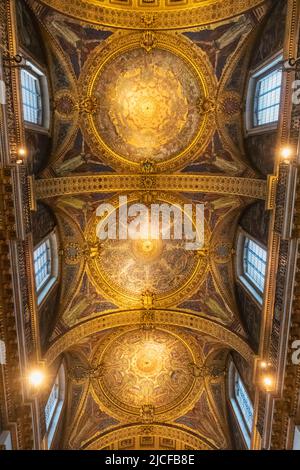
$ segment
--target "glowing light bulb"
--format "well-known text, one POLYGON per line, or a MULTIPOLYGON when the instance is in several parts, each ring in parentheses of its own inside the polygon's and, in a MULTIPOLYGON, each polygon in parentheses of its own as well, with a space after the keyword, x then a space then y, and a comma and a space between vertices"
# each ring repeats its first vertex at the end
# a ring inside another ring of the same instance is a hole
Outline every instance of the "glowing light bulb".
POLYGON ((43 372, 43 371, 37 369, 31 371, 28 376, 28 380, 31 386, 37 387, 41 386, 44 381, 45 377, 45 375, 43 372))
POLYGON ((262 369, 266 369, 268 366, 267 362, 266 361, 262 361, 260 362, 260 366, 262 369))
POLYGON ((19 147, 18 150, 18 155, 20 158, 25 157, 27 153, 26 148, 22 147, 19 147))
POLYGON ((274 383, 273 378, 270 376, 264 376, 262 380, 264 387, 266 390, 267 391, 271 391, 273 389, 274 383))
POLYGON ((292 148, 290 146, 286 146, 281 149, 280 154, 283 159, 287 160, 292 157, 293 152, 292 148))

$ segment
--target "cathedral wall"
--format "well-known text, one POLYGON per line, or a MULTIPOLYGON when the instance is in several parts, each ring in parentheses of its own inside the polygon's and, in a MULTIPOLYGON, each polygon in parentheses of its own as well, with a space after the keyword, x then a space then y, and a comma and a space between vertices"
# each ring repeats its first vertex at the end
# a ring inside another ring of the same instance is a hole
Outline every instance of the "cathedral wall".
MULTIPOLYGON (((47 78, 48 86, 50 89, 50 83, 48 69, 48 64, 46 50, 44 46, 44 39, 36 19, 24 0, 16 0, 16 12, 18 28, 18 35, 19 47, 24 59, 29 61, 40 69, 47 78)), ((25 125, 25 137, 28 163, 32 173, 36 175, 46 166, 51 150, 51 130, 47 128, 42 129, 33 125, 25 125)), ((48 91, 42 89, 42 94, 48 94, 48 91)), ((48 97, 41 97, 49 101, 48 97)))
MULTIPOLYGON (((259 33, 257 41, 254 44, 253 55, 249 66, 249 70, 256 70, 266 62, 282 51, 285 31, 285 23, 287 2, 283 0, 274 1, 274 6, 266 21, 262 25, 262 29, 259 33)), ((245 141, 246 153, 254 168, 263 176, 273 173, 274 158, 277 140, 277 129, 264 132, 247 135, 245 141)), ((248 86, 245 91, 248 93, 248 86)))
MULTIPOLYGON (((47 342, 56 318, 56 312, 58 308, 59 294, 59 283, 57 282, 46 297, 39 307, 40 335, 40 340, 42 348, 46 347, 47 342)), ((56 228, 56 218, 49 207, 39 202, 37 211, 32 213, 33 241, 34 246, 36 246, 48 235, 56 228)))
MULTIPOLYGON (((250 345, 257 353, 259 345, 260 333, 261 314, 262 306, 258 304, 243 286, 238 282, 236 282, 235 287, 240 316, 246 331, 249 336, 250 345)), ((267 247, 269 219, 270 213, 265 210, 265 205, 263 201, 260 201, 246 208, 239 221, 239 225, 242 229, 259 242, 267 247)))

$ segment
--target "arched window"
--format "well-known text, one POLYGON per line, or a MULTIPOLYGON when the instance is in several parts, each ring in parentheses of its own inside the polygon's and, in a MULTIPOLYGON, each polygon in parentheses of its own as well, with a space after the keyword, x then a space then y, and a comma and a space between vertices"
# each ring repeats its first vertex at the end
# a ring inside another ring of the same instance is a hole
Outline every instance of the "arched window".
POLYGON ((65 372, 63 364, 60 367, 60 368, 53 384, 44 410, 45 414, 45 421, 46 425, 47 437, 48 449, 51 446, 60 417, 62 409, 64 403, 65 393, 65 372))
POLYGON ((266 267, 267 253, 265 249, 260 245, 252 239, 245 237, 244 246, 244 273, 248 280, 262 293, 263 293, 264 288, 266 267))
POLYGON ((25 123, 47 129, 49 126, 49 100, 48 85, 46 76, 38 67, 28 60, 26 60, 24 65, 21 69, 21 85, 23 109, 23 115, 25 123))
POLYGON ((57 243, 55 231, 54 231, 41 241, 41 243, 35 247, 33 255, 35 277, 35 281, 38 305, 40 304, 49 292, 51 288, 54 284, 57 278, 58 270, 58 262, 57 243))
POLYGON ((230 402, 240 429, 247 445, 250 449, 252 426, 253 428, 253 405, 251 401, 248 393, 240 375, 233 361, 231 361, 229 367, 229 392, 230 402))
POLYGON ((237 249, 237 274, 240 281, 261 305, 264 290, 267 259, 267 250, 263 245, 241 229, 239 231, 237 249))
POLYGON ((278 55, 276 58, 263 65, 252 73, 250 77, 247 101, 246 126, 249 133, 254 133, 276 128, 279 117, 281 95, 282 79, 283 74, 281 65, 282 55, 278 55))

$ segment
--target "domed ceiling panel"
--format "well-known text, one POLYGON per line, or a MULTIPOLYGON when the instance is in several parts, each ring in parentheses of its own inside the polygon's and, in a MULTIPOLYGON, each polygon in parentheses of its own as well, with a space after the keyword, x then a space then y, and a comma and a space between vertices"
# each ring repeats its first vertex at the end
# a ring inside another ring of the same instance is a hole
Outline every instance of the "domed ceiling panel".
POLYGON ((97 78, 94 90, 100 104, 95 121, 95 125, 103 141, 115 152, 127 160, 139 163, 147 159, 151 159, 157 162, 166 160, 174 156, 186 148, 197 134, 202 119, 200 110, 193 104, 201 99, 201 90, 196 79, 183 61, 170 52, 156 49, 150 54, 141 48, 121 54, 109 64, 97 78))
POLYGON ((120 334, 112 333, 106 341, 102 341, 95 354, 92 366, 99 371, 99 377, 92 379, 92 385, 100 404, 116 418, 138 421, 142 418, 153 420, 154 415, 157 420, 166 419, 171 419, 182 414, 184 409, 197 399, 203 384, 203 378, 193 376, 193 365, 201 359, 194 345, 183 332, 179 336, 177 330, 169 331, 158 329, 146 329, 136 328, 120 334))
POLYGON ((93 52, 84 67, 80 79, 80 88, 87 93, 81 98, 85 104, 81 127, 87 141, 95 153, 103 155, 108 163, 126 170, 139 167, 144 163, 150 161, 159 169, 166 170, 182 166, 187 161, 192 159, 206 147, 215 127, 215 123, 212 100, 216 87, 212 68, 206 56, 203 52, 193 50, 191 42, 185 38, 169 34, 148 32, 142 33, 119 34, 108 40, 93 52))
MULTIPOLYGON (((208 267, 207 248, 210 237, 208 228, 204 227, 204 236, 205 246, 198 251, 186 249, 186 239, 175 239, 175 230, 174 225, 176 220, 172 219, 168 227, 170 238, 165 236, 163 226, 159 226, 159 239, 143 237, 136 239, 113 239, 99 240, 98 236, 101 227, 105 232, 110 216, 108 215, 101 218, 94 216, 89 221, 85 235, 89 245, 95 247, 95 255, 87 260, 89 276, 97 291, 109 298, 116 304, 126 306, 130 305, 134 307, 151 305, 155 302, 165 306, 173 305, 195 290, 200 284, 206 273, 208 267)), ((153 200, 152 204, 161 205, 166 202, 176 204, 181 216, 184 200, 168 195, 167 199, 163 199, 163 193, 160 199, 153 200)), ((121 218, 116 218, 116 228, 120 226, 121 218)), ((129 202, 141 202, 132 197, 129 202)), ((128 216, 128 224, 131 218, 128 216)), ((149 216, 151 221, 151 212, 149 216)))

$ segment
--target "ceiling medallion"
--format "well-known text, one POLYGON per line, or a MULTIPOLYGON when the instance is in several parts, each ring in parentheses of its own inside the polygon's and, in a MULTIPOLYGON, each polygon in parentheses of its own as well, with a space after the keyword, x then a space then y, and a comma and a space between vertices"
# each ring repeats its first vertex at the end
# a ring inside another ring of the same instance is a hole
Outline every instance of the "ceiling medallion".
POLYGON ((68 121, 77 119, 78 111, 78 107, 76 103, 76 99, 68 89, 61 89, 55 94, 54 105, 54 109, 56 113, 60 119, 68 121))
POLYGON ((91 379, 94 392, 101 405, 117 418, 148 423, 173 419, 179 416, 184 412, 186 407, 190 407, 199 394, 204 382, 203 377, 196 377, 191 372, 196 363, 202 364, 202 360, 195 345, 182 333, 172 329, 168 331, 164 329, 139 329, 135 327, 118 335, 113 334, 101 343, 95 352, 92 367, 96 369, 101 366, 102 373, 91 379))
MULTIPOLYGON (((87 262, 87 271, 91 281, 98 292, 111 300, 115 304, 128 308, 137 308, 142 307, 146 308, 165 307, 175 305, 199 288, 207 270, 209 262, 208 250, 210 235, 207 227, 205 225, 205 247, 199 251, 188 250, 184 239, 140 239, 135 240, 129 239, 108 239, 100 242, 100 246, 97 257, 88 257, 87 262)), ((87 242, 92 245, 99 242, 96 233, 100 219, 94 215, 89 221, 85 235, 87 242)), ((176 196, 156 193, 156 198, 152 198, 152 204, 175 204, 179 209, 183 207, 184 202, 176 196)), ((140 202, 140 196, 134 195, 127 199, 129 203, 140 202)), ((118 208, 118 198, 108 201, 118 208)), ((104 217, 100 220, 104 228, 108 218, 104 217)))
POLYGON ((239 15, 250 9, 262 4, 264 0, 157 0, 153 1, 145 0, 125 0, 117 2, 113 0, 41 0, 41 2, 67 15, 96 25, 109 26, 116 28, 137 29, 149 28, 158 30, 171 29, 178 29, 210 24, 215 23, 224 19, 239 15))
POLYGON ((191 161, 203 151, 210 139, 215 128, 215 121, 213 99, 216 88, 214 75, 206 55, 193 47, 189 40, 179 35, 148 32, 139 33, 117 33, 94 51, 84 67, 80 80, 80 89, 86 90, 81 102, 90 102, 97 103, 89 113, 87 106, 81 120, 82 131, 95 154, 101 155, 109 164, 122 170, 141 170, 146 161, 151 161, 156 171, 174 170, 191 161))

